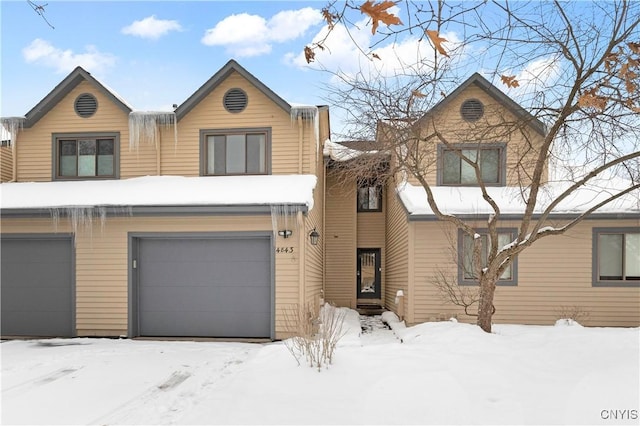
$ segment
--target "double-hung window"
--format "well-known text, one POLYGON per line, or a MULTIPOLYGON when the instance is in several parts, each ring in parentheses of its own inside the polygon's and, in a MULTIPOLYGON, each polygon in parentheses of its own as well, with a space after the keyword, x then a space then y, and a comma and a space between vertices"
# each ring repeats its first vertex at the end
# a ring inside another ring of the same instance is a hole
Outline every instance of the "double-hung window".
POLYGON ((640 286, 640 228, 593 228, 594 285, 613 286, 640 286))
POLYGON ((270 173, 270 129, 248 129, 246 130, 210 131, 201 131, 202 163, 202 170, 204 175, 253 175, 270 173))
MULTIPOLYGON (((473 237, 459 229, 458 240, 458 272, 459 284, 464 285, 478 284, 477 269, 473 262, 474 239, 479 239, 481 247, 480 260, 482 267, 486 266, 489 252, 491 248, 491 242, 487 230, 478 230, 476 235, 473 237)), ((512 263, 507 267, 499 278, 497 285, 517 285, 517 259, 514 259, 512 263)), ((515 239, 516 235, 516 229, 501 229, 498 229, 498 246, 501 248, 507 245, 515 239)))
POLYGON ((502 186, 505 184, 505 144, 471 144, 460 144, 449 147, 442 145, 439 148, 439 184, 444 185, 477 185, 478 181, 476 175, 475 168, 461 157, 466 158, 472 162, 478 164, 482 181, 487 185, 502 186))
POLYGON ((114 178, 118 176, 118 150, 119 138, 118 134, 77 134, 57 134, 53 135, 54 151, 54 179, 71 179, 114 178))
POLYGON ((358 181, 357 206, 357 212, 378 212, 382 211, 382 186, 370 180, 364 179, 358 181))

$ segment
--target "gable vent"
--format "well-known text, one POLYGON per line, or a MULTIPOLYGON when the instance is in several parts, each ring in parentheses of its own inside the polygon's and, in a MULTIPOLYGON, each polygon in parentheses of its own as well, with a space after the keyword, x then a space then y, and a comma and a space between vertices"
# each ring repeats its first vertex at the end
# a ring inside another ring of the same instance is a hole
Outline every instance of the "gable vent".
POLYGON ((246 93, 242 90, 237 88, 233 88, 226 92, 223 99, 224 106, 227 111, 233 113, 238 113, 242 111, 246 108, 248 102, 248 98, 246 93))
POLYGON ((83 118, 88 118, 95 114, 97 107, 97 100, 92 94, 85 93, 78 96, 75 101, 74 106, 75 111, 77 115, 83 118))
POLYGON ((461 104, 460 113, 464 120, 469 121, 476 121, 482 117, 484 113, 484 106, 479 100, 475 99, 468 99, 461 104))

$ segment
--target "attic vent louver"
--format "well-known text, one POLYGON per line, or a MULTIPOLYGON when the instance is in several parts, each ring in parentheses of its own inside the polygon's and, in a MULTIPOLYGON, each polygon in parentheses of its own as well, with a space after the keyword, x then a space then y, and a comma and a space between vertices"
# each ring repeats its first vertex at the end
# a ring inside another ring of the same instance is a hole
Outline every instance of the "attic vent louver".
POLYGON ((479 100, 475 99, 468 99, 461 104, 460 113, 464 120, 469 121, 477 121, 483 116, 484 112, 484 106, 479 100))
POLYGON ((233 113, 238 113, 242 111, 246 108, 248 101, 247 93, 242 90, 237 88, 233 88, 226 92, 223 99, 224 106, 227 111, 233 113))
POLYGON ((93 116, 97 109, 97 99, 92 95, 88 93, 85 93, 78 96, 75 101, 74 106, 75 111, 77 115, 83 118, 87 118, 93 116))

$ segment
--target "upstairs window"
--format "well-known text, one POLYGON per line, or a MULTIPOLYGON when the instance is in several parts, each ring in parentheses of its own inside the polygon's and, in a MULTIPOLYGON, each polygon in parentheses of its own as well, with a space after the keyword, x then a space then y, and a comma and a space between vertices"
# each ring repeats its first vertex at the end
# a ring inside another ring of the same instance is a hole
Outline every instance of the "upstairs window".
POLYGON ((371 180, 358 180, 357 199, 357 212, 382 212, 382 187, 371 180))
POLYGON ((474 163, 477 163, 480 169, 482 181, 487 185, 494 186, 505 186, 505 172, 506 164, 504 144, 490 144, 480 147, 476 144, 472 145, 462 145, 458 147, 439 147, 439 185, 451 185, 470 186, 478 184, 474 167, 463 159, 460 155, 464 156, 474 163))
POLYGON ((593 242, 594 264, 594 285, 622 286, 640 286, 640 228, 594 228, 593 242))
POLYGON ((202 147, 202 167, 204 175, 253 175, 270 173, 270 129, 253 129, 244 131, 239 130, 231 131, 201 131, 202 147))
MULTIPOLYGON (((458 269, 459 283, 462 285, 470 285, 478 283, 477 273, 473 263, 474 238, 473 238, 459 229, 458 244, 458 269)), ((498 280, 498 284, 505 285, 517 285, 517 260, 514 260, 505 270, 498 280)), ((481 246, 480 260, 483 267, 487 264, 488 254, 491 248, 491 242, 487 230, 478 230, 481 246)), ((505 246, 514 240, 516 236, 516 229, 498 229, 498 245, 500 248, 505 246)))
POLYGON ((117 157, 119 140, 118 134, 97 134, 75 135, 67 135, 54 135, 55 155, 54 168, 55 174, 54 178, 59 180, 70 179, 113 178, 117 177, 118 165, 117 157))

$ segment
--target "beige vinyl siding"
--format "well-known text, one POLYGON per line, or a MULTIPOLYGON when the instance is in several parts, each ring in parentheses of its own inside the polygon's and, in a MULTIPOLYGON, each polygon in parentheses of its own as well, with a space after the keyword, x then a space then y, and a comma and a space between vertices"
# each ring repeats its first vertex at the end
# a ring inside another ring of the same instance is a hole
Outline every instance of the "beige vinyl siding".
POLYGON ((324 195, 324 173, 321 165, 317 167, 318 173, 318 181, 314 193, 314 205, 312 210, 308 213, 302 229, 301 241, 301 245, 304 245, 304 260, 303 260, 305 275, 304 279, 305 299, 305 303, 309 304, 319 304, 324 297, 324 248, 326 237, 323 225, 324 195), (320 238, 316 246, 311 245, 309 235, 314 228, 320 234, 320 238))
POLYGON ((395 302, 395 298, 398 291, 402 290, 405 296, 404 303, 405 316, 409 313, 408 304, 410 292, 409 285, 409 246, 408 242, 409 234, 409 225, 406 213, 402 205, 395 192, 395 183, 390 183, 387 187, 386 195, 387 203, 386 226, 385 273, 384 304, 386 308, 398 314, 398 306, 395 302))
MULTIPOLYGON (((496 313, 493 321, 497 323, 553 324, 563 310, 577 308, 589 315, 583 319, 584 325, 613 326, 640 326, 640 287, 592 287, 592 227, 631 227, 640 225, 640 220, 590 220, 581 223, 564 235, 543 238, 524 251, 518 258, 518 277, 517 286, 497 286, 495 298, 496 313)), ((457 229, 438 222, 415 222, 414 255, 415 316, 412 322, 427 321, 454 314, 461 320, 473 322, 474 318, 464 315, 461 309, 443 301, 433 285, 433 278, 439 267, 444 267, 454 277, 457 271, 454 259, 457 254, 456 239, 457 229)), ((501 227, 515 227, 518 223, 502 222, 501 227)))
POLYGON ((355 279, 356 267, 357 218, 355 197, 356 191, 355 181, 342 182, 338 173, 327 170, 326 199, 325 284, 325 297, 327 301, 342 306, 356 308, 356 283, 355 279))
MULTIPOLYGON (((420 130, 423 136, 432 134, 435 128, 451 143, 506 143, 506 186, 528 185, 538 152, 536 148, 542 143, 542 136, 531 129, 527 129, 521 133, 520 126, 514 126, 518 119, 501 104, 477 86, 472 84, 455 98, 451 100, 443 110, 439 111, 436 117, 429 117, 424 122, 424 127, 420 130), (463 120, 460 115, 460 107, 464 101, 471 98, 478 99, 484 104, 484 117, 474 123, 469 123, 463 120), (493 135, 486 130, 486 125, 497 125, 501 123, 507 123, 509 127, 497 131, 493 135), (516 131, 508 132, 513 127, 517 127, 516 131)), ((430 151, 426 154, 425 167, 427 182, 431 185, 437 185, 437 165, 436 161, 438 141, 424 147, 430 151)), ((414 177, 410 175, 410 182, 414 184, 420 184, 414 177)), ((543 184, 547 179, 547 170, 545 169, 543 184)))
MULTIPOLYGON (((126 335, 128 330, 128 232, 152 232, 156 233, 187 232, 271 231, 271 216, 222 216, 208 217, 200 216, 195 217, 108 217, 103 226, 97 218, 90 227, 79 226, 75 242, 76 294, 76 327, 79 336, 115 336, 126 335)), ((284 306, 299 303, 299 248, 297 239, 293 238, 286 243, 293 246, 296 254, 285 253, 275 254, 276 306, 276 339, 283 335, 283 316, 284 306)), ((72 232, 71 226, 67 217, 61 217, 56 227, 51 219, 2 219, 2 233, 31 233, 72 232)))
POLYGON ((7 182, 13 179, 13 152, 12 147, 0 147, 0 182, 7 182))
POLYGON ((100 91, 86 81, 81 83, 70 92, 31 128, 22 129, 18 132, 16 147, 18 181, 52 181, 53 148, 52 135, 56 133, 101 132, 118 132, 120 136, 120 177, 124 178, 154 174, 156 169, 155 148, 148 144, 141 144, 138 150, 129 150, 128 115, 100 91), (75 113, 74 106, 75 99, 82 93, 90 93, 96 97, 98 104, 97 112, 91 117, 82 119, 75 113))
MULTIPOLYGON (((292 123, 289 113, 278 106, 264 94, 237 73, 234 72, 201 101, 178 122, 178 145, 174 146, 173 130, 168 128, 162 131, 162 148, 161 173, 165 175, 173 175, 196 176, 200 174, 200 130, 211 129, 238 129, 271 127, 271 144, 272 174, 299 174, 299 140, 300 134, 297 123, 292 123), (248 101, 246 109, 239 113, 228 113, 223 105, 223 96, 230 88, 240 88, 247 93, 248 101)), ((305 143, 311 145, 310 138, 314 137, 313 125, 303 123, 305 143)), ((315 141, 312 142, 315 150, 315 141)))

